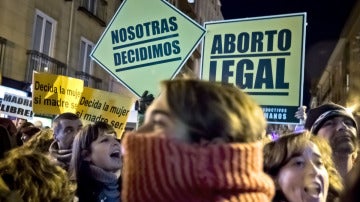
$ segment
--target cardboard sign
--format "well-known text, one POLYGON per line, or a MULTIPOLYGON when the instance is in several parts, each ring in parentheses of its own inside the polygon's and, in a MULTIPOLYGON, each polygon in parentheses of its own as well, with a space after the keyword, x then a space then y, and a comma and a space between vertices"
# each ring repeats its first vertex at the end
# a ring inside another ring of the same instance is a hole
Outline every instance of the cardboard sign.
POLYGON ((108 123, 113 126, 116 131, 120 139, 124 131, 131 106, 136 101, 132 98, 124 96, 114 93, 91 88, 85 87, 84 88, 82 80, 77 79, 60 75, 55 75, 44 73, 34 73, 33 88, 33 109, 34 113, 51 114, 57 115, 66 112, 71 112, 77 115, 85 124, 100 121, 108 123))
POLYGON ((207 33, 204 39, 203 48, 201 70, 201 78, 205 80, 218 81, 235 84, 236 85, 254 98, 258 104, 262 106, 265 116, 269 123, 299 123, 299 119, 294 117, 296 111, 301 104, 302 100, 304 69, 304 56, 306 13, 295 13, 297 14, 280 15, 224 21, 212 22, 205 23, 207 33))
POLYGON ((14 95, 16 94, 5 93, 3 99, 1 103, 1 108, 0 112, 3 114, 7 114, 7 115, 19 118, 30 120, 33 118, 32 105, 32 99, 24 96, 14 95))
POLYGON ((125 0, 116 13, 91 53, 91 57, 139 98, 145 90, 157 96, 159 89, 159 81, 174 78, 204 35, 205 30, 194 21, 166 1, 162 0, 125 0))
POLYGON ((70 112, 75 113, 77 105, 79 102, 82 94, 83 88, 83 80, 78 79, 60 75, 49 74, 45 73, 41 73, 33 72, 33 112, 43 114, 52 114, 57 115, 66 112, 70 112))
POLYGON ((91 88, 84 87, 84 89, 78 105, 77 106, 76 114, 86 123, 91 122, 102 121, 107 123, 113 126, 117 133, 118 138, 121 138, 124 131, 129 114, 130 109, 135 100, 132 98, 113 93, 91 88))

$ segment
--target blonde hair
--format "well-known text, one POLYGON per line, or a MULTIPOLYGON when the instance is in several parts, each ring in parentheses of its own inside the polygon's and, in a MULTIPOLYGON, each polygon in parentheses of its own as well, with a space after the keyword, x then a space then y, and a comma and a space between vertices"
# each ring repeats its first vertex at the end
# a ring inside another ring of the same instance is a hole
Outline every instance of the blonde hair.
POLYGON ((198 142, 202 139, 209 140, 220 137, 227 142, 251 142, 260 140, 262 135, 265 131, 266 127, 266 121, 261 108, 253 99, 240 89, 233 85, 229 84, 225 84, 199 80, 195 79, 175 79, 173 80, 167 80, 162 82, 162 87, 166 94, 168 104, 172 113, 179 119, 188 126, 188 131, 190 135, 192 142, 198 142))
POLYGON ((45 201, 68 202, 73 200, 74 194, 71 190, 71 185, 65 170, 54 164, 43 154, 39 152, 20 147, 12 150, 8 154, 0 163, 0 175, 10 190, 14 191, 19 194, 24 201, 30 202, 45 201))

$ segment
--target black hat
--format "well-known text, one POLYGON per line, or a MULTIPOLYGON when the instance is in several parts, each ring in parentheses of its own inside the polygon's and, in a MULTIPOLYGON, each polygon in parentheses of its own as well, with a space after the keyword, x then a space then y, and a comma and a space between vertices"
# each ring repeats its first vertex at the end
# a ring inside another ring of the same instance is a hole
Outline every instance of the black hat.
POLYGON ((358 127, 355 119, 352 113, 347 110, 343 106, 335 104, 336 103, 328 103, 312 109, 308 112, 306 121, 305 122, 305 128, 309 130, 314 134, 316 134, 324 123, 331 118, 338 116, 342 116, 350 118, 353 122, 355 128, 358 129, 358 127))

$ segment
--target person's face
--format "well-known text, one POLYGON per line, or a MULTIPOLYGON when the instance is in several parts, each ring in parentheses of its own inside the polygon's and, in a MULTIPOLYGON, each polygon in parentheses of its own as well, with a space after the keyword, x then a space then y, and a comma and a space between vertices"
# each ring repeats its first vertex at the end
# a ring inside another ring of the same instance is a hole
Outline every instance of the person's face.
POLYGON ((276 180, 277 180, 278 189, 282 191, 289 202, 324 202, 326 201, 329 185, 329 178, 328 173, 322 162, 321 155, 319 150, 317 146, 311 142, 309 142, 302 154, 291 158, 289 162, 282 167, 279 172, 276 180))
POLYGON ((120 144, 116 137, 115 133, 110 133, 112 134, 107 134, 99 135, 97 139, 91 143, 91 152, 90 152, 85 160, 89 161, 93 164, 105 170, 105 171, 114 172, 114 173, 121 169, 122 165, 121 148, 120 144))
POLYGON ((77 133, 82 127, 82 123, 79 119, 75 120, 63 119, 59 121, 60 127, 59 125, 59 129, 55 135, 55 139, 58 141, 60 150, 61 149, 70 149, 72 146, 73 141, 75 136, 77 133))
POLYGON ((327 139, 334 152, 351 153, 352 153, 356 150, 357 146, 356 140, 357 141, 356 129, 353 124, 352 120, 347 117, 339 116, 328 120, 322 125, 317 134, 317 135, 326 139, 327 139))
POLYGON ((17 122, 17 123, 16 127, 19 128, 25 123, 28 121, 24 119, 19 119, 17 122))
POLYGON ((189 136, 187 133, 187 128, 185 124, 175 117, 173 113, 170 110, 166 97, 166 92, 162 92, 160 96, 153 101, 146 111, 144 125, 138 129, 138 132, 148 132, 152 131, 157 132, 163 132, 169 135, 173 138, 187 142, 189 142, 189 136))

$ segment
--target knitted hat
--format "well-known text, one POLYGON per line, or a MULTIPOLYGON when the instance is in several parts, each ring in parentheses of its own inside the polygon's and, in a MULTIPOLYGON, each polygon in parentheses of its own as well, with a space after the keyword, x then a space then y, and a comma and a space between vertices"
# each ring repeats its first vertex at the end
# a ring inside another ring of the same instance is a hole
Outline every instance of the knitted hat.
POLYGON ((305 124, 305 128, 309 130, 314 134, 317 134, 319 130, 326 121, 334 117, 341 116, 350 118, 353 122, 354 127, 358 130, 358 127, 355 119, 352 113, 348 111, 342 106, 331 102, 331 103, 324 104, 318 107, 311 109, 308 113, 307 118, 305 124))

